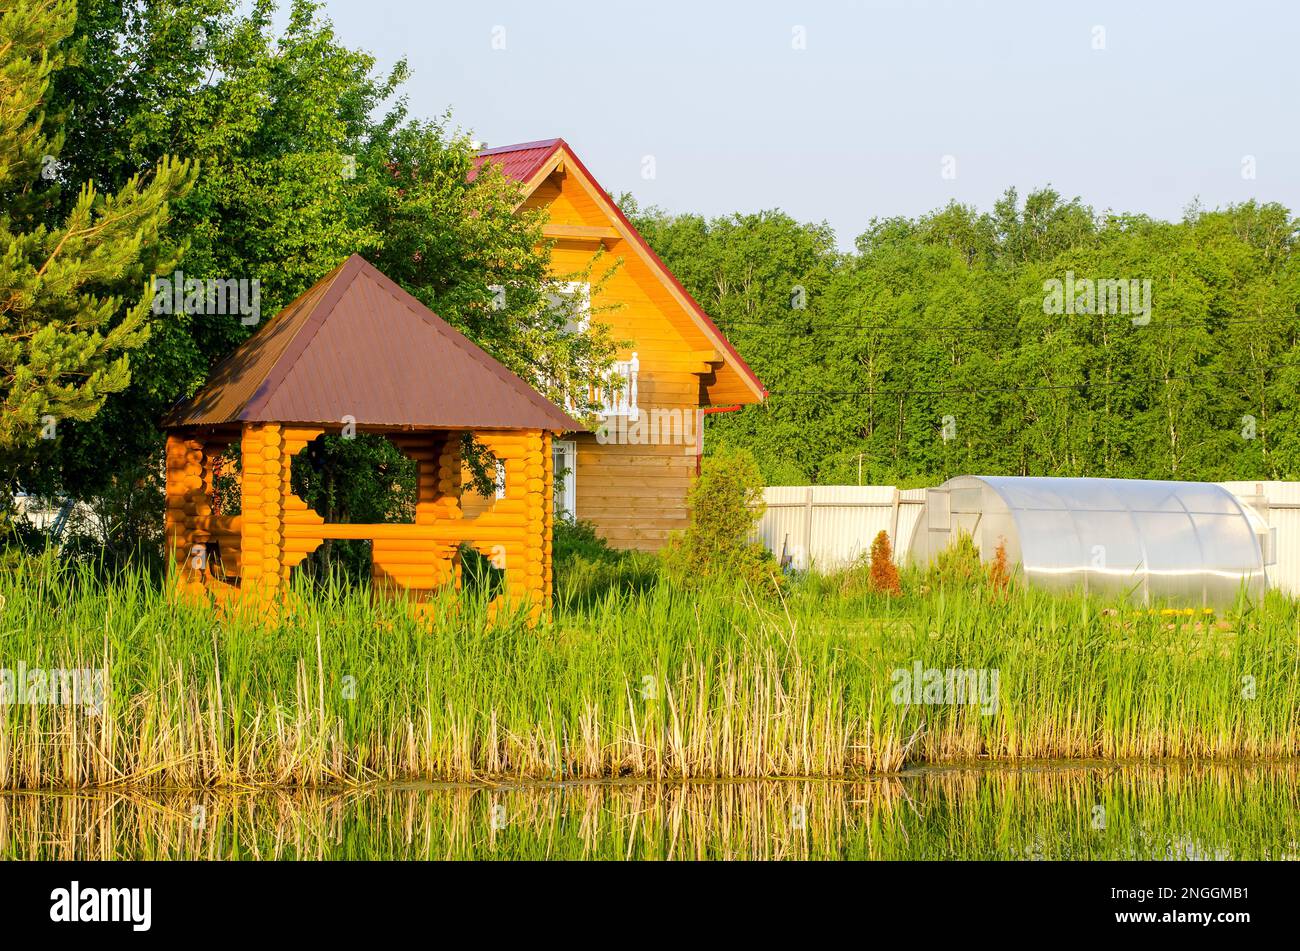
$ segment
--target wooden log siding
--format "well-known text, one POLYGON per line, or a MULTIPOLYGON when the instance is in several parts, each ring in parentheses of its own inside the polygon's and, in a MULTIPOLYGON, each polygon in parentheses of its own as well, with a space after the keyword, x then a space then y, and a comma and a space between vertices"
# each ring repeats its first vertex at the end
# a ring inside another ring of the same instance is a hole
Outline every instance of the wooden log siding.
POLYGON ((256 603, 269 604, 276 598, 291 566, 283 564, 283 484, 282 437, 280 424, 268 423, 245 426, 242 442, 241 512, 243 517, 242 574, 242 596, 256 603))
POLYGON ((545 611, 550 612, 553 602, 553 560, 554 498, 554 479, 553 440, 550 433, 543 433, 542 457, 544 489, 543 494, 543 560, 542 587, 545 611))

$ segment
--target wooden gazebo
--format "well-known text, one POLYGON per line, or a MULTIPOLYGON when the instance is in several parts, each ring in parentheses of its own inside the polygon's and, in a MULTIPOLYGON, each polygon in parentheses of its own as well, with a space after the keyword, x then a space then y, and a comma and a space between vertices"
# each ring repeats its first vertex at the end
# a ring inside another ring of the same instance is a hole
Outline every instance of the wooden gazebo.
POLYGON ((551 602, 552 436, 581 426, 356 254, 274 317, 219 365, 204 388, 172 410, 166 418, 166 536, 183 592, 250 599, 269 607, 277 603, 294 567, 328 538, 372 540, 372 577, 376 588, 403 590, 416 598, 460 581, 458 546, 470 544, 505 570, 503 599, 528 603, 531 618, 538 618, 551 602), (291 490, 293 458, 319 435, 348 431, 383 434, 419 465, 414 524, 329 524, 291 490), (468 431, 493 454, 504 477, 492 499, 477 499, 470 513, 462 507, 463 465, 459 443, 468 431), (240 443, 239 514, 222 513, 214 503, 220 458, 234 442, 240 443))

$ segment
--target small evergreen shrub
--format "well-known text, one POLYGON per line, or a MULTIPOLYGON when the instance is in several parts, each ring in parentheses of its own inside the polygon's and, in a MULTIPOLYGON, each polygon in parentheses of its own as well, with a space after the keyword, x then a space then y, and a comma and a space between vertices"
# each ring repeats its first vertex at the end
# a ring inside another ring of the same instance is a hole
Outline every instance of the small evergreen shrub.
POLYGON ((984 574, 979 551, 970 535, 962 532, 949 547, 939 552, 926 572, 926 580, 929 585, 944 588, 969 587, 983 582, 984 574))
POLYGON ((684 531, 673 534, 662 553, 665 566, 671 576, 682 584, 693 585, 723 577, 740 579, 759 587, 770 589, 780 586, 780 571, 775 560, 762 544, 750 539, 763 512, 763 481, 758 465, 748 450, 738 449, 721 452, 704 460, 701 474, 689 493, 690 522, 684 531))

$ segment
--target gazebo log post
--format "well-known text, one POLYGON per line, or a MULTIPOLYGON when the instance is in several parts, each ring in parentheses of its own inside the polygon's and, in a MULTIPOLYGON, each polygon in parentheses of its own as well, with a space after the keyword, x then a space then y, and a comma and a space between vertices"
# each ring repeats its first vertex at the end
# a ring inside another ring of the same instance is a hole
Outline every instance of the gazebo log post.
POLYGON ((545 499, 548 494, 545 479, 545 466, 543 460, 544 434, 539 431, 529 433, 526 444, 525 467, 528 517, 525 542, 527 552, 524 573, 525 596, 528 602, 528 616, 531 623, 538 623, 545 608, 545 557, 544 548, 545 526, 545 499))
POLYGON ((283 573, 287 569, 283 564, 283 502, 287 468, 281 449, 282 439, 279 425, 274 423, 245 425, 241 445, 242 459, 241 509, 243 517, 241 538, 243 562, 242 585, 244 596, 265 604, 275 600, 282 587, 283 573))
POLYGON ((170 434, 167 441, 165 469, 166 493, 166 529, 168 553, 176 565, 178 590, 183 594, 202 595, 205 590, 206 551, 196 551, 198 536, 197 526, 200 516, 211 512, 204 489, 204 443, 194 435, 170 434))
POLYGON ((545 613, 549 616, 553 603, 553 562, 554 492, 554 464, 552 448, 552 434, 544 431, 542 441, 543 489, 543 553, 542 562, 543 602, 545 613))

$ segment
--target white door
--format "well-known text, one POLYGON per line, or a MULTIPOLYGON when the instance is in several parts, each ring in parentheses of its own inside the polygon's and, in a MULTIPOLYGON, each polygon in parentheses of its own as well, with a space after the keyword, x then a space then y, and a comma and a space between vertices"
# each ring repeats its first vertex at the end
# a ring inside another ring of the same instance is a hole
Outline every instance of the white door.
POLYGON ((554 471, 556 475, 554 503, 556 519, 576 520, 576 441, 556 440, 552 442, 554 471))

